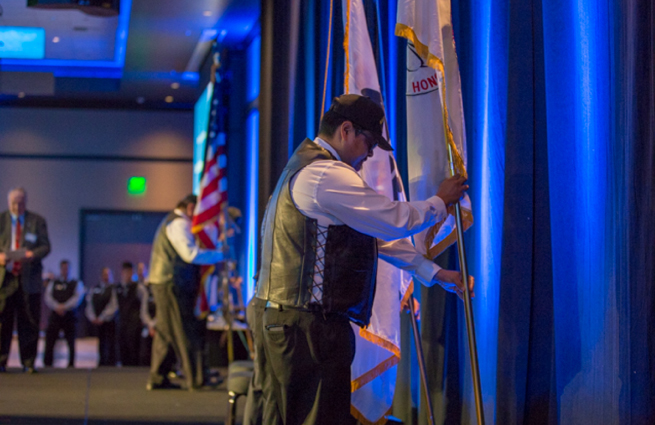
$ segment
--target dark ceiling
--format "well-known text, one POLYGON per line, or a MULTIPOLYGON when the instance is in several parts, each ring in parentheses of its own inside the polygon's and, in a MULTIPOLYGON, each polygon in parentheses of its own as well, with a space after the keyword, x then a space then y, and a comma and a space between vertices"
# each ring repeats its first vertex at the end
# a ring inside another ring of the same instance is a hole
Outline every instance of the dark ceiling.
MULTIPOLYGON (((256 30, 259 13, 259 0, 131 0, 124 68, 114 78, 80 77, 54 69, 38 72, 9 66, 6 60, 0 59, 0 105, 40 107, 88 107, 166 109, 191 109, 203 90, 202 84, 206 82, 210 48, 213 40, 218 39, 221 48, 242 48, 256 30)), ((117 17, 109 18, 91 17, 77 10, 35 10, 24 7, 27 0, 0 0, 0 27, 41 27, 46 29, 46 53, 52 55, 56 50, 70 59, 80 59, 101 53, 113 39, 103 42, 99 37, 110 28, 115 30, 117 17), (92 30, 79 31, 80 27, 88 27, 92 30), (52 44, 54 32, 57 45, 52 44)))

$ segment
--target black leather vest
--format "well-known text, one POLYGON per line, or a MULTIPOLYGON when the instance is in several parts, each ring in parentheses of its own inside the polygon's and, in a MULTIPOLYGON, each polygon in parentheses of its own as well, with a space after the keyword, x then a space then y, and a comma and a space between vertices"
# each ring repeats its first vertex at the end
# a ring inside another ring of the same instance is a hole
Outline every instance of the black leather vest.
POLYGON ((119 321, 127 321, 139 319, 140 309, 140 301, 138 297, 138 283, 131 282, 124 286, 121 284, 116 285, 116 291, 119 308, 119 321))
POLYGON ((61 304, 66 302, 75 295, 75 291, 77 286, 77 280, 63 281, 58 279, 53 282, 52 296, 54 300, 61 304))
MULTIPOLYGON (((323 160, 334 160, 330 153, 307 138, 294 153, 283 171, 270 201, 264 218, 261 261, 256 297, 296 308, 312 308, 311 288, 313 280, 317 242, 317 221, 302 214, 294 205, 290 192, 290 181, 297 172, 314 161, 323 160)), ((325 249, 325 265, 323 286, 322 311, 346 315, 353 322, 361 326, 369 324, 375 289, 377 261, 377 242, 375 238, 364 234, 344 225, 329 226, 325 249)))
POLYGON ((92 303, 93 310, 96 316, 99 317, 110 302, 113 289, 111 285, 100 286, 100 285, 93 288, 92 303))
POLYGON ((179 217, 175 212, 171 212, 162 222, 158 229, 153 243, 150 266, 150 271, 149 280, 151 284, 157 284, 171 282, 178 286, 189 289, 197 287, 200 277, 200 267, 196 265, 187 263, 178 255, 168 238, 166 234, 166 226, 175 219, 179 217))

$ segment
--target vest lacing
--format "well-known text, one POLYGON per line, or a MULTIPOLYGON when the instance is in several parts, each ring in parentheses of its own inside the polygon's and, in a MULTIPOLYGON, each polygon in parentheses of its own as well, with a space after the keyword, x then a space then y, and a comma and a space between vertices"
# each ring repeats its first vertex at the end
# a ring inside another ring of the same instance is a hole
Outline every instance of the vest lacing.
POLYGON ((310 303, 322 305, 323 297, 325 262, 325 248, 327 240, 328 228, 317 224, 316 229, 317 233, 315 238, 316 242, 314 247, 315 255, 315 262, 313 270, 313 274, 312 283, 309 289, 311 297, 310 298, 310 303))

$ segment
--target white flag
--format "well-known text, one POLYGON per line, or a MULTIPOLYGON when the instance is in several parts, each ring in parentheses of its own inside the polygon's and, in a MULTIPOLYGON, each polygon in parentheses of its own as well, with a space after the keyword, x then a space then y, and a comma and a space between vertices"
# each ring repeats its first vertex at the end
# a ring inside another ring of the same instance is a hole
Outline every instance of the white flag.
MULTIPOLYGON (((385 416, 390 414, 395 388, 397 367, 400 357, 400 314, 401 299, 409 296, 412 291, 411 278, 409 274, 382 260, 378 260, 377 283, 370 326, 365 329, 361 329, 353 325, 356 336, 356 354, 352 366, 352 382, 351 413, 363 424, 381 424, 386 422, 385 416)), ((369 34, 362 0, 343 0, 345 36, 344 47, 346 58, 345 94, 358 94, 368 96, 384 108, 377 71, 369 34)), ((393 153, 376 147, 373 156, 367 159, 360 173, 365 182, 379 193, 383 194, 393 200, 405 201, 406 198, 393 153)))
MULTIPOLYGON (((465 127, 462 103, 460 75, 451 20, 450 0, 399 0, 396 30, 395 34, 408 39, 407 58, 407 82, 406 91, 407 107, 409 192, 412 200, 426 199, 435 194, 441 182, 450 175, 448 147, 452 147, 456 172, 465 176, 467 159, 465 127)), ((456 241, 456 226, 453 207, 444 221, 414 236, 417 249, 433 259, 456 241)), ((470 199, 466 194, 461 202, 464 230, 468 229, 473 223, 470 199)))

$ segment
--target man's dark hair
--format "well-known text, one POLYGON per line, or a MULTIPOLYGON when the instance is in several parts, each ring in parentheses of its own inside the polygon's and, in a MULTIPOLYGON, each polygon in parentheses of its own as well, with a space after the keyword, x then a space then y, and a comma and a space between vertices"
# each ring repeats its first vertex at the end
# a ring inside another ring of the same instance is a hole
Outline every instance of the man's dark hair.
POLYGON ((60 266, 64 264, 66 264, 70 265, 70 261, 66 259, 62 259, 60 262, 60 266))
POLYGON ((362 130, 358 125, 354 123, 350 120, 328 109, 325 113, 320 123, 319 130, 319 134, 327 136, 333 136, 336 130, 340 127, 342 123, 346 121, 350 121, 358 135, 362 130))
POLYGON ((178 209, 186 209, 186 208, 189 204, 193 204, 197 203, 197 196, 192 194, 190 194, 180 201, 178 203, 176 207, 178 209))
POLYGON ((133 269, 133 263, 128 261, 126 261, 122 263, 122 269, 133 269))
POLYGON ((339 127, 344 122, 348 120, 346 118, 336 113, 331 110, 326 111, 321 120, 319 128, 319 134, 327 136, 332 136, 339 127))

